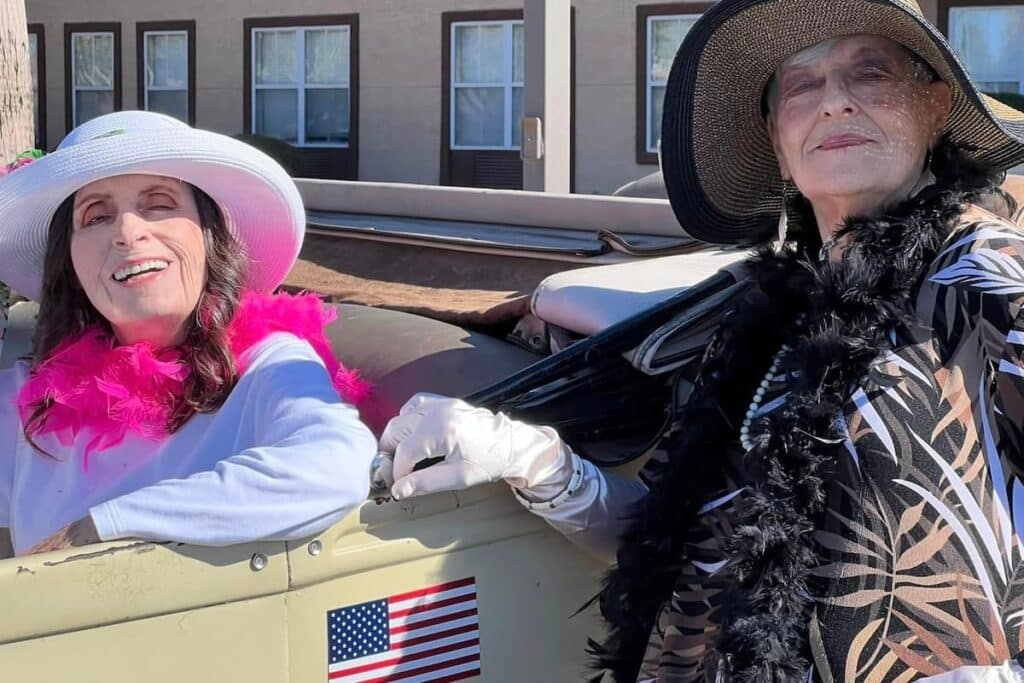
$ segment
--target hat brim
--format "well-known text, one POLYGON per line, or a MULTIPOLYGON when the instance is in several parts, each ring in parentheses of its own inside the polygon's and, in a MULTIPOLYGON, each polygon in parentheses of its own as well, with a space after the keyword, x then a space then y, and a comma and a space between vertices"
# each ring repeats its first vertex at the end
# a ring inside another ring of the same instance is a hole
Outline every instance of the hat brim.
POLYGON ((915 5, 896 0, 847 0, 841 3, 822 3, 818 0, 723 0, 707 11, 686 36, 676 56, 666 88, 661 149, 667 193, 680 224, 692 237, 710 243, 751 245, 773 237, 783 203, 783 183, 761 111, 762 92, 779 64, 798 51, 826 40, 846 35, 871 34, 887 37, 915 52, 928 62, 952 90, 952 109, 945 129, 952 141, 974 150, 972 156, 1003 170, 1024 161, 1024 114, 981 94, 945 37, 921 15, 915 5))
POLYGON ((249 288, 260 291, 272 291, 284 280, 298 256, 305 230, 305 215, 301 198, 294 182, 279 164, 264 153, 240 141, 212 132, 184 127, 160 131, 125 132, 84 141, 41 158, 8 174, 0 185, 0 280, 26 297, 37 300, 41 292, 43 267, 50 223, 61 203, 79 189, 97 180, 127 174, 157 175, 180 179, 201 189, 219 205, 229 229, 244 248, 249 261, 249 288))

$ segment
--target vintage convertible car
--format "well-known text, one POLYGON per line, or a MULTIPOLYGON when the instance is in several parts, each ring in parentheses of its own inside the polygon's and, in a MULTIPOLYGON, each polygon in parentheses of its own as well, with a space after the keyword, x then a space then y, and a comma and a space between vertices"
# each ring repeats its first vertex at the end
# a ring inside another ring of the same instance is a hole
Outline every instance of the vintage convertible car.
MULTIPOLYGON (((65 552, 0 560, 0 679, 7 681, 217 681, 288 682, 406 680, 562 681, 579 679, 586 672, 585 639, 601 632, 592 604, 604 567, 519 506, 505 486, 496 485, 399 502, 380 496, 320 535, 297 542, 206 548, 169 543, 113 542, 65 552), (355 667, 338 661, 338 643, 380 627, 401 649, 386 649, 355 667), (372 623, 359 634, 343 624, 367 619, 372 623)), ((685 397, 686 378, 722 305, 742 282, 742 252, 701 248, 684 236, 664 200, 551 195, 325 181, 299 181, 309 212, 310 233, 300 262, 286 286, 314 289, 338 305, 339 319, 330 331, 336 353, 377 387, 363 415, 377 431, 412 392, 425 390, 459 396, 556 426, 584 455, 604 465, 635 468, 664 427, 666 406, 685 397), (622 387, 636 384, 646 390, 630 393, 622 387)), ((9 364, 29 347, 35 307, 26 301, 11 308, 0 364, 9 364)), ((1024 177, 1013 188, 1024 198, 1024 177)))

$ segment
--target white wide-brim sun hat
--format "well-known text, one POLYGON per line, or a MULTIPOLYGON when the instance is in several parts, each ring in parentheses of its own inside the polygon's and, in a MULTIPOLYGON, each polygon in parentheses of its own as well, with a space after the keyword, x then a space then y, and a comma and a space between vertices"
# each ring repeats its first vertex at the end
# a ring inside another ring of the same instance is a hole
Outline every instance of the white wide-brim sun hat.
POLYGON ((145 111, 124 111, 103 115, 82 124, 69 133, 54 152, 14 170, 0 180, 0 280, 24 296, 38 301, 42 287, 42 275, 50 222, 62 202, 84 186, 101 179, 130 174, 166 176, 190 183, 210 196, 219 205, 228 229, 245 248, 249 263, 248 289, 271 292, 282 282, 297 259, 305 231, 305 211, 296 184, 276 161, 249 145, 224 135, 196 129, 172 117, 145 111))

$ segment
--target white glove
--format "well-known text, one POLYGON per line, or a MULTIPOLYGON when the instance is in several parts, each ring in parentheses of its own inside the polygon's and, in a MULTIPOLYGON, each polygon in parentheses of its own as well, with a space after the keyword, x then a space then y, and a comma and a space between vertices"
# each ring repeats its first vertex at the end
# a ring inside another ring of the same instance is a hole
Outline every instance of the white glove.
POLYGON ((1024 683, 1024 669, 1012 662, 1007 662, 1000 666, 964 666, 939 675, 918 679, 918 683, 1024 683))
POLYGON ((532 426, 452 398, 422 393, 410 399, 387 425, 380 440, 380 451, 394 454, 392 495, 397 499, 443 491, 456 490, 503 479, 530 499, 538 502, 553 499, 567 487, 573 475, 574 456, 552 428, 532 426), (429 459, 440 459, 433 464, 414 472, 416 464, 429 459))

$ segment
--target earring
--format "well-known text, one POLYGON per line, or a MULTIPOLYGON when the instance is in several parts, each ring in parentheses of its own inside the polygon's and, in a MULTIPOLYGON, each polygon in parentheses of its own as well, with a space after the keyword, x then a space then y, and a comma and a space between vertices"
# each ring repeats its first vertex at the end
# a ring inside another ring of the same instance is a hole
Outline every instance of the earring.
POLYGON ((788 205, 789 187, 789 180, 783 177, 782 183, 780 215, 777 226, 777 239, 780 246, 784 244, 787 238, 788 228, 788 213, 787 209, 788 205))
POLYGON ((783 202, 777 228, 777 238, 779 245, 785 244, 788 230, 788 216, 785 202, 783 202))

